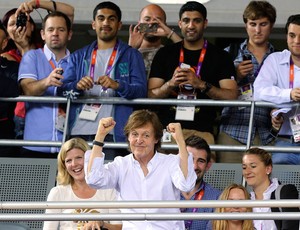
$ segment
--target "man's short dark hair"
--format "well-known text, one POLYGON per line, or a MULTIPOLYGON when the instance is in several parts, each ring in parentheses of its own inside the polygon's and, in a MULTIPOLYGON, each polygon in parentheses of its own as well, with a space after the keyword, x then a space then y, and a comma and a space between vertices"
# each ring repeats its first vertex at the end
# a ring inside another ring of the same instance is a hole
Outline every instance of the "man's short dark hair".
POLYGON ((180 9, 179 14, 179 19, 181 19, 183 13, 187 11, 198 11, 203 17, 205 21, 207 17, 207 12, 206 7, 202 4, 196 1, 190 1, 186 2, 180 9))
POLYGON ((198 136, 194 135, 193 135, 189 137, 185 140, 186 145, 190 147, 195 148, 199 150, 205 150, 207 154, 207 163, 210 162, 211 158, 211 151, 209 146, 206 141, 202 138, 198 136))
POLYGON ((288 32, 288 28, 290 24, 295 24, 300 26, 300 14, 295 14, 297 15, 293 15, 289 16, 289 17, 285 26, 286 35, 288 32))
POLYGON ((109 9, 115 11, 116 14, 119 22, 121 21, 122 14, 120 9, 119 6, 118 7, 115 3, 108 1, 104 1, 106 2, 102 2, 98 4, 95 8, 93 12, 93 20, 95 20, 98 10, 106 8, 107 9, 109 9))
POLYGON ((68 32, 71 30, 72 24, 72 23, 69 17, 65 14, 59 11, 56 11, 52 12, 47 15, 46 16, 43 20, 42 24, 42 28, 45 29, 45 25, 47 20, 52 17, 60 17, 64 18, 68 32))

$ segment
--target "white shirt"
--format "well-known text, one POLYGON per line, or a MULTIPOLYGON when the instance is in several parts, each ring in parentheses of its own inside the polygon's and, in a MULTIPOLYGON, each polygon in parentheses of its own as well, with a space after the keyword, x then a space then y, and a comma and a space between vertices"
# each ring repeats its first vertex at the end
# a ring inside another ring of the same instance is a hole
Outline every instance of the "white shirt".
MULTIPOLYGON (((119 199, 128 201, 165 200, 180 200, 180 190, 187 192, 193 189, 196 179, 196 175, 194 171, 192 155, 189 153, 188 162, 188 175, 186 180, 180 168, 179 161, 180 163, 179 155, 168 154, 168 155, 157 152, 150 161, 147 166, 148 170, 148 174, 145 176, 138 162, 134 158, 132 153, 124 157, 116 157, 114 161, 105 165, 104 164, 104 157, 99 157, 95 158, 89 175, 86 171, 91 151, 88 151, 85 155, 85 165, 86 181, 91 187, 98 188, 115 188, 119 193, 119 199)), ((184 222, 175 220, 173 221, 123 221, 123 229, 151 229, 180 230, 184 229, 184 222)), ((128 213, 180 213, 179 208, 165 208, 133 209, 121 209, 121 212, 128 213)))
MULTIPOLYGON (((259 101, 265 101, 274 103, 278 104, 287 103, 291 102, 290 94, 292 89, 289 88, 290 74, 290 60, 291 54, 289 50, 285 50, 281 52, 276 52, 269 55, 264 62, 258 75, 254 83, 254 100, 259 101)), ((283 114, 284 118, 284 122, 280 130, 279 135, 290 135, 292 134, 288 118, 293 115, 295 115, 295 109, 293 109, 286 114, 283 114)), ((300 68, 294 64, 294 77, 293 88, 300 87, 300 68)))
MULTIPOLYGON (((258 230, 277 230, 276 224, 275 224, 274 220, 253 220, 255 229, 258 230)), ((272 192, 275 191, 279 184, 278 183, 278 179, 273 177, 272 182, 265 192, 263 194, 263 200, 270 200, 272 192)), ((253 208, 253 212, 271 212, 271 208, 269 207, 260 207, 256 208, 253 208)), ((251 192, 251 200, 256 200, 255 197, 255 193, 253 192, 251 192)))
MULTIPOLYGON (((82 199, 76 196, 73 191, 71 185, 59 185, 53 188, 52 188, 48 196, 47 201, 112 201, 116 200, 116 191, 113 189, 107 189, 97 190, 94 196, 90 198, 86 199, 82 199)), ((43 230, 77 230, 77 224, 72 221, 45 221, 44 224, 43 230)), ((45 213, 74 213, 76 209, 47 209, 45 213)), ((120 213, 120 210, 116 209, 92 209, 100 213, 120 213)), ((109 223, 121 224, 121 221, 117 222, 111 222, 109 223)), ((81 210, 83 213, 87 211, 81 210)))

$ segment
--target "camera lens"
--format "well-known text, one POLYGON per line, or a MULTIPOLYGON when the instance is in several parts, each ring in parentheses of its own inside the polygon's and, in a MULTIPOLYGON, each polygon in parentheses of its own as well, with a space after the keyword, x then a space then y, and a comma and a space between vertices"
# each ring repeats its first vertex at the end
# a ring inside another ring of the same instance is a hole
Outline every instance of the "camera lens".
POLYGON ((25 13, 20 13, 17 17, 16 26, 18 27, 22 27, 26 26, 27 21, 27 17, 25 13))

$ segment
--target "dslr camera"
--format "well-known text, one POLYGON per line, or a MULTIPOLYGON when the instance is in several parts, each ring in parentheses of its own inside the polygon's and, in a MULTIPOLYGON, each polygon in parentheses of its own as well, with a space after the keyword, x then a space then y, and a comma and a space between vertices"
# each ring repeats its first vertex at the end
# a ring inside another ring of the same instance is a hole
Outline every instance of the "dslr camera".
POLYGON ((27 22, 27 15, 24 13, 20 13, 17 17, 16 24, 17 28, 20 27, 25 27, 27 22))

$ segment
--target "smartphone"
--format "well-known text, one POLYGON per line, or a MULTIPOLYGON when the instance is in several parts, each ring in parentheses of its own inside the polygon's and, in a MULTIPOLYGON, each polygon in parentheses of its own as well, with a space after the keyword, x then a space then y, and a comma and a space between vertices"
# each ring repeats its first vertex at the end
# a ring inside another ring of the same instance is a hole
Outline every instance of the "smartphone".
POLYGON ((181 63, 180 68, 190 68, 191 66, 189 64, 181 63))
MULTIPOLYGON (((63 70, 57 70, 56 73, 61 75, 65 72, 63 70)), ((56 78, 58 80, 62 80, 60 78, 56 78)))
POLYGON ((27 17, 25 13, 20 13, 17 17, 16 24, 17 28, 20 27, 25 27, 27 23, 27 17))
POLYGON ((249 54, 243 54, 243 61, 250 60, 252 60, 252 56, 249 54))
POLYGON ((65 72, 63 70, 57 70, 56 73, 61 75, 65 72))
POLYGON ((138 30, 143 33, 146 33, 157 32, 158 27, 158 23, 151 23, 153 24, 149 23, 150 24, 146 23, 140 23, 138 27, 138 30))

